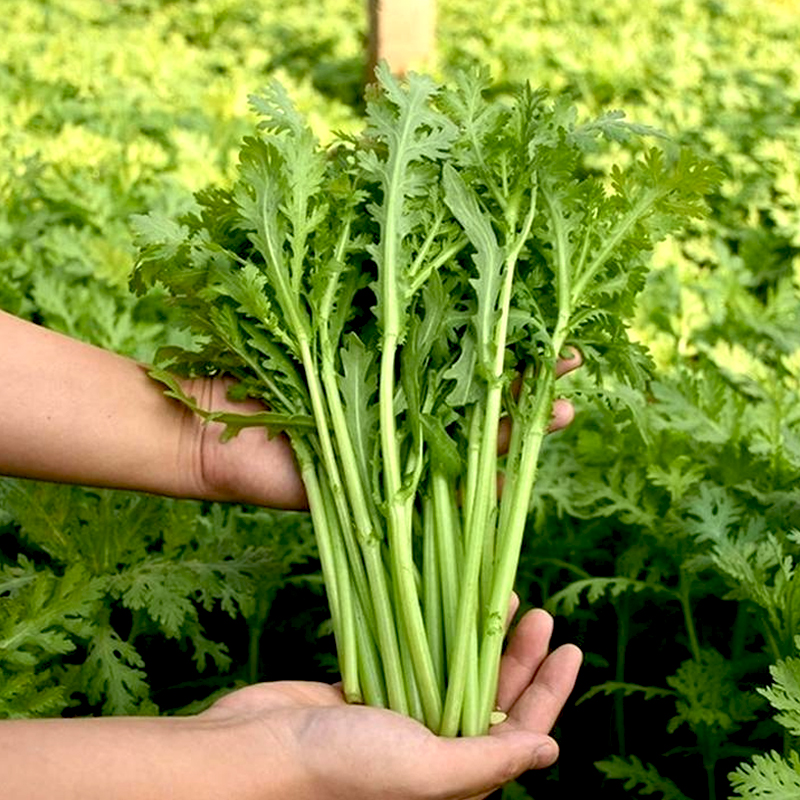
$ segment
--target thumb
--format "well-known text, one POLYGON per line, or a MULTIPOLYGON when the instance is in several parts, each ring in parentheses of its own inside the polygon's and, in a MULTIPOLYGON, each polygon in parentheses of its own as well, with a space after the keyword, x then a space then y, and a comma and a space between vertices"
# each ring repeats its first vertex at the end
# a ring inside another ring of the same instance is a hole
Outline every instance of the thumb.
POLYGON ((544 734, 523 730, 506 729, 487 736, 440 739, 444 752, 437 768, 437 777, 442 786, 448 786, 451 792, 447 797, 467 798, 484 796, 517 777, 527 770, 544 768, 552 765, 558 757, 558 745, 552 738, 544 734))

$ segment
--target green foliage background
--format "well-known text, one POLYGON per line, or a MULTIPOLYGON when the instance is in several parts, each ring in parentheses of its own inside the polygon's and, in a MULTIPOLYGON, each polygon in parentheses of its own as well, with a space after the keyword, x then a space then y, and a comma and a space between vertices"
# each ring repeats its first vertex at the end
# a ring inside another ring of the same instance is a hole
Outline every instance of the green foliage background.
MULTIPOLYGON (((796 797, 800 791, 798 659, 800 499, 800 12, 794 0, 655 0, 647 5, 616 0, 474 0, 439 0, 438 71, 485 62, 503 87, 525 81, 566 93, 590 113, 622 108, 637 122, 652 124, 717 161, 726 173, 709 220, 659 249, 635 328, 658 364, 647 398, 612 385, 590 392, 576 374, 562 386, 580 410, 575 424, 549 441, 517 589, 526 605, 545 604, 558 614, 557 637, 581 643, 588 657, 575 698, 561 720, 562 760, 552 771, 526 776, 504 792, 508 798, 652 796, 665 798, 796 797)), ((313 0, 289 5, 271 0, 5 0, 0 37, 0 308, 145 361, 164 340, 175 340, 168 307, 156 293, 137 299, 126 290, 134 255, 129 217, 153 209, 173 214, 190 206, 193 190, 230 179, 240 139, 252 126, 245 98, 273 76, 281 81, 322 138, 359 127, 366 14, 357 0, 313 0)), ((326 677, 334 664, 310 530, 304 516, 4 480, 0 485, 0 717, 53 714, 178 712, 195 708, 223 689, 256 679, 326 677)), ((595 156, 600 171, 621 155, 610 149, 595 156)))

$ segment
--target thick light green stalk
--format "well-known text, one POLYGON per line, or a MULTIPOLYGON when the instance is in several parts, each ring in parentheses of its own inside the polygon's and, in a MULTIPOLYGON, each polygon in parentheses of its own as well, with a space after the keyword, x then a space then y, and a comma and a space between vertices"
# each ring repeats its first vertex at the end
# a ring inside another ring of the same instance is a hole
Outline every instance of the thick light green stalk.
POLYGON ((445 663, 449 665, 449 655, 454 647, 455 637, 455 623, 457 616, 459 588, 459 574, 462 561, 460 520, 456 507, 452 484, 448 477, 434 468, 431 475, 432 507, 434 518, 434 535, 436 543, 435 557, 439 572, 439 581, 442 603, 445 663))
POLYGON ((332 363, 332 355, 326 345, 323 349, 322 378, 337 444, 357 537, 363 554, 376 628, 376 634, 379 647, 390 708, 401 713, 408 713, 408 704, 393 609, 381 551, 381 536, 373 524, 340 397, 332 363))
MULTIPOLYGON (((362 694, 353 684, 358 682, 358 669, 354 665, 359 657, 362 664, 362 677, 369 684, 364 693, 377 701, 385 695, 372 633, 375 629, 375 620, 365 571, 351 527, 350 513, 329 431, 328 416, 309 342, 311 327, 307 312, 298 301, 296 286, 292 285, 283 268, 284 261, 274 226, 270 225, 266 192, 260 202, 262 246, 268 270, 282 309, 297 340, 298 354, 304 368, 327 480, 318 485, 329 527, 331 544, 344 541, 344 550, 334 546, 331 552, 334 570, 339 577, 337 589, 340 599, 340 614, 345 644, 345 657, 348 661, 347 670, 350 676, 347 689, 355 700, 361 700, 362 694), (350 642, 350 632, 358 624, 360 629, 356 638, 354 653, 350 642), (351 579, 355 594, 351 600, 348 596, 351 579), (338 521, 339 534, 334 530, 338 521)), ((300 253, 304 252, 305 233, 295 244, 293 258, 296 275, 300 275, 300 253)))
POLYGON ((374 682, 369 691, 374 696, 385 695, 385 689, 377 684, 383 680, 375 648, 375 640, 377 636, 377 625, 368 581, 358 542, 353 532, 352 518, 330 434, 328 412, 314 361, 307 341, 301 338, 299 345, 317 429, 323 463, 331 498, 330 514, 334 515, 338 521, 355 593, 355 601, 359 607, 359 620, 363 614, 364 625, 358 643, 359 647, 363 648, 362 661, 370 669, 364 676, 374 682))
POLYGON ((478 463, 480 455, 481 437, 482 405, 479 401, 468 411, 469 417, 469 428, 467 448, 466 479, 464 490, 464 503, 463 510, 464 518, 471 517, 472 513, 472 508, 476 495, 475 483, 478 475, 478 463))
MULTIPOLYGON (((491 530, 493 514, 496 508, 496 488, 498 433, 503 389, 501 377, 495 376, 493 384, 489 388, 486 401, 477 478, 475 482, 476 495, 470 516, 465 518, 466 552, 462 590, 457 621, 456 650, 448 700, 458 688, 463 670, 465 684, 470 661, 473 666, 475 661, 470 658, 467 665, 462 666, 462 660, 470 652, 469 641, 474 640, 474 632, 480 620, 480 573, 484 552, 483 539, 491 530)), ((477 735, 479 731, 476 716, 478 708, 475 703, 467 702, 475 699, 464 685, 463 690, 465 702, 461 723, 463 735, 477 735)))
MULTIPOLYGON (((425 714, 419 689, 417 684, 416 675, 411 653, 408 647, 401 647, 401 660, 405 677, 406 691, 406 696, 409 708, 408 715, 421 723, 425 724, 425 714)), ((392 586, 394 603, 398 610, 401 606, 401 598, 397 584, 393 582, 392 586)), ((405 641, 401 634, 401 642, 405 641)))
POLYGON ((361 687, 365 704, 374 707, 389 708, 390 706, 385 684, 384 674, 380 656, 360 603, 356 597, 354 602, 359 670, 361 687))
MULTIPOLYGON (((400 643, 404 642, 413 665, 426 725, 433 730, 438 729, 441 716, 441 697, 438 691, 435 669, 429 648, 416 585, 416 572, 413 555, 411 498, 403 490, 400 457, 398 452, 396 423, 394 413, 394 373, 398 336, 393 333, 385 333, 382 352, 379 397, 381 451, 384 475, 391 569, 397 594, 402 633, 400 643)), ((396 289, 390 289, 389 297, 383 301, 391 305, 397 294, 396 289)))
POLYGON ((355 616, 349 576, 344 562, 337 550, 342 546, 338 531, 332 530, 331 523, 336 527, 336 517, 328 517, 325 499, 317 474, 313 455, 310 447, 296 436, 292 440, 293 449, 297 457, 306 491, 321 563, 339 660, 343 693, 348 702, 362 702, 358 671, 358 651, 355 639, 355 616))
POLYGON ((444 692, 445 671, 444 628, 441 577, 438 566, 436 532, 436 523, 432 498, 427 497, 423 499, 422 518, 422 534, 423 540, 422 561, 423 607, 425 626, 428 637, 428 644, 434 664, 440 695, 444 692))
POLYGON ((402 187, 409 164, 407 149, 414 133, 414 118, 409 115, 403 122, 396 147, 390 155, 385 180, 384 226, 381 232, 380 300, 383 317, 382 324, 379 393, 379 419, 381 452, 391 568, 399 608, 401 652, 408 653, 414 669, 415 684, 418 689, 426 725, 433 730, 438 729, 441 717, 441 697, 438 690, 435 670, 428 643, 416 585, 416 572, 413 557, 412 524, 412 498, 403 489, 403 478, 395 414, 395 371, 402 328, 401 319, 406 312, 408 298, 403 296, 403 283, 398 222, 403 212, 403 196, 402 187))
MULTIPOLYGON (((465 500, 465 551, 455 637, 455 646, 450 665, 450 672, 441 731, 443 736, 456 736, 460 726, 466 735, 471 735, 476 719, 462 719, 469 665, 475 661, 470 658, 470 642, 478 617, 480 593, 480 571, 483 554, 483 540, 496 500, 496 488, 498 429, 502 396, 502 367, 500 377, 495 376, 487 392, 482 425, 478 432, 481 437, 477 462, 477 477, 472 481, 468 476, 467 483, 475 487, 475 496, 465 500)), ((505 308, 505 320, 509 311, 505 308)), ((470 451, 475 445, 471 442, 470 451)))
POLYGON ((515 579, 537 469, 540 450, 551 416, 554 391, 554 374, 541 377, 537 385, 532 412, 523 437, 518 462, 512 461, 514 454, 509 452, 509 462, 513 478, 504 488, 503 504, 507 508, 501 508, 499 532, 490 601, 483 621, 480 648, 479 720, 476 724, 478 734, 488 731, 490 715, 496 699, 499 666, 505 629, 505 619, 515 579))
POLYGON ((571 249, 560 207, 545 186, 542 191, 554 231, 556 291, 559 310, 555 330, 550 342, 553 364, 545 373, 536 376, 536 387, 531 387, 530 377, 523 383, 518 406, 519 410, 508 456, 507 478, 498 520, 498 538, 493 571, 491 596, 482 625, 480 648, 480 672, 478 732, 487 732, 496 697, 500 658, 505 631, 505 618, 516 575, 530 503, 538 469, 538 461, 542 443, 550 422, 555 391, 555 362, 563 347, 567 336, 572 306, 570 271, 571 249))
POLYGON ((363 698, 368 704, 385 707, 387 702, 380 662, 370 626, 367 620, 362 603, 352 584, 352 574, 343 540, 342 531, 338 527, 338 517, 329 482, 324 472, 320 484, 325 513, 329 521, 333 541, 335 545, 333 552, 337 574, 346 578, 347 584, 340 583, 340 593, 344 587, 348 593, 342 597, 348 602, 348 612, 353 618, 354 632, 360 689, 363 698))
MULTIPOLYGON (((516 262, 531 229, 536 209, 536 193, 534 190, 524 223, 506 258, 496 324, 492 328, 492 341, 479 344, 479 352, 483 345, 491 352, 492 362, 488 367, 491 371, 484 403, 484 410, 477 461, 477 475, 473 481, 468 475, 467 484, 473 487, 476 495, 465 500, 465 558, 462 579, 462 587, 456 626, 456 640, 441 730, 443 735, 454 736, 458 731, 460 718, 462 732, 466 735, 477 735, 484 732, 480 717, 480 707, 477 702, 462 710, 470 665, 469 652, 476 624, 481 624, 480 605, 481 564, 484 556, 483 536, 492 535, 497 505, 497 466, 498 429, 501 416, 507 332, 516 262)), ((471 425, 471 435, 477 433, 471 425)), ((475 445, 470 441, 470 449, 475 445)))
MULTIPOLYGON (((538 467, 539 452, 550 420, 555 390, 554 366, 544 374, 537 376, 535 388, 531 388, 529 381, 523 384, 515 430, 508 456, 508 476, 498 522, 498 541, 493 573, 491 596, 483 623, 480 650, 480 730, 488 730, 490 715, 495 703, 499 666, 503 640, 505 614, 517 571, 522 542, 538 467), (525 408, 532 401, 530 410, 525 408)), ((559 311, 555 332, 551 341, 554 362, 565 342, 571 310, 571 302, 569 262, 570 250, 560 209, 545 189, 544 195, 555 233, 555 266, 559 311)))
POLYGON ((393 609, 381 552, 382 535, 378 528, 380 521, 373 515, 346 418, 335 370, 335 344, 331 330, 330 319, 343 267, 349 236, 350 226, 349 221, 342 227, 334 253, 333 263, 340 266, 331 270, 331 276, 318 309, 321 362, 321 377, 338 452, 344 482, 357 538, 365 562, 371 603, 371 612, 374 619, 388 697, 389 707, 401 713, 408 712, 403 670, 401 664, 393 609))

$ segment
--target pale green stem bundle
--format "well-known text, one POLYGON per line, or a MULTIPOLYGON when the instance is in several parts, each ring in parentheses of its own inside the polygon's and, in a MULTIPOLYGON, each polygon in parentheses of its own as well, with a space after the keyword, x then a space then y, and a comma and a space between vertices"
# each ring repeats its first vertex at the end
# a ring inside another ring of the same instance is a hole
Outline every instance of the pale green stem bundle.
POLYGON ((554 397, 556 362, 568 343, 583 351, 591 368, 642 385, 647 376, 648 356, 628 339, 624 323, 642 286, 652 243, 703 210, 702 198, 718 178, 714 168, 684 152, 671 162, 653 148, 626 170, 599 177, 585 168, 583 156, 601 135, 620 143, 654 133, 612 114, 579 127, 569 105, 524 88, 512 104, 485 98, 491 86, 484 72, 461 74, 449 90, 420 75, 401 85, 382 69, 379 91, 369 100, 365 133, 325 152, 277 83, 252 100, 262 119, 259 133, 242 145, 239 177, 232 189, 198 194, 199 211, 176 222, 153 215, 137 218, 141 252, 132 283, 140 292, 159 282, 185 311, 199 342, 193 351, 167 350, 161 363, 171 370, 232 373, 241 396, 259 397, 270 410, 252 416, 204 412, 164 368, 153 374, 196 413, 226 424, 230 436, 249 424, 285 430, 293 445, 313 516, 346 700, 395 709, 446 736, 486 734, 494 708, 506 620, 554 397), (498 429, 505 416, 513 422, 508 454, 498 455, 498 429))

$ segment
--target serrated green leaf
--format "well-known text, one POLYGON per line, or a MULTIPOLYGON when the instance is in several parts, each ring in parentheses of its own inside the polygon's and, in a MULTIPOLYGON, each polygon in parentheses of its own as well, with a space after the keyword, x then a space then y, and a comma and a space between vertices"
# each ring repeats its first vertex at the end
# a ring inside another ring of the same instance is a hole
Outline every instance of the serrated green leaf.
POLYGON ((774 750, 764 755, 755 755, 751 762, 742 764, 733 772, 728 777, 737 798, 753 798, 757 800, 795 800, 800 794, 800 755, 795 751, 791 751, 785 759, 774 750))
POLYGON ((674 595, 672 591, 661 585, 622 577, 602 578, 597 577, 579 580, 571 583, 566 587, 550 597, 545 606, 553 613, 563 613, 569 616, 573 613, 584 595, 589 604, 595 603, 609 595, 614 598, 627 591, 639 592, 644 591, 650 591, 660 594, 674 595))
POLYGON ((648 764, 643 764, 640 759, 634 756, 623 758, 619 756, 613 756, 608 760, 595 762, 595 766, 609 778, 624 781, 623 787, 628 791, 634 791, 640 795, 660 795, 660 800, 690 800, 672 781, 661 776, 655 766, 648 764))

